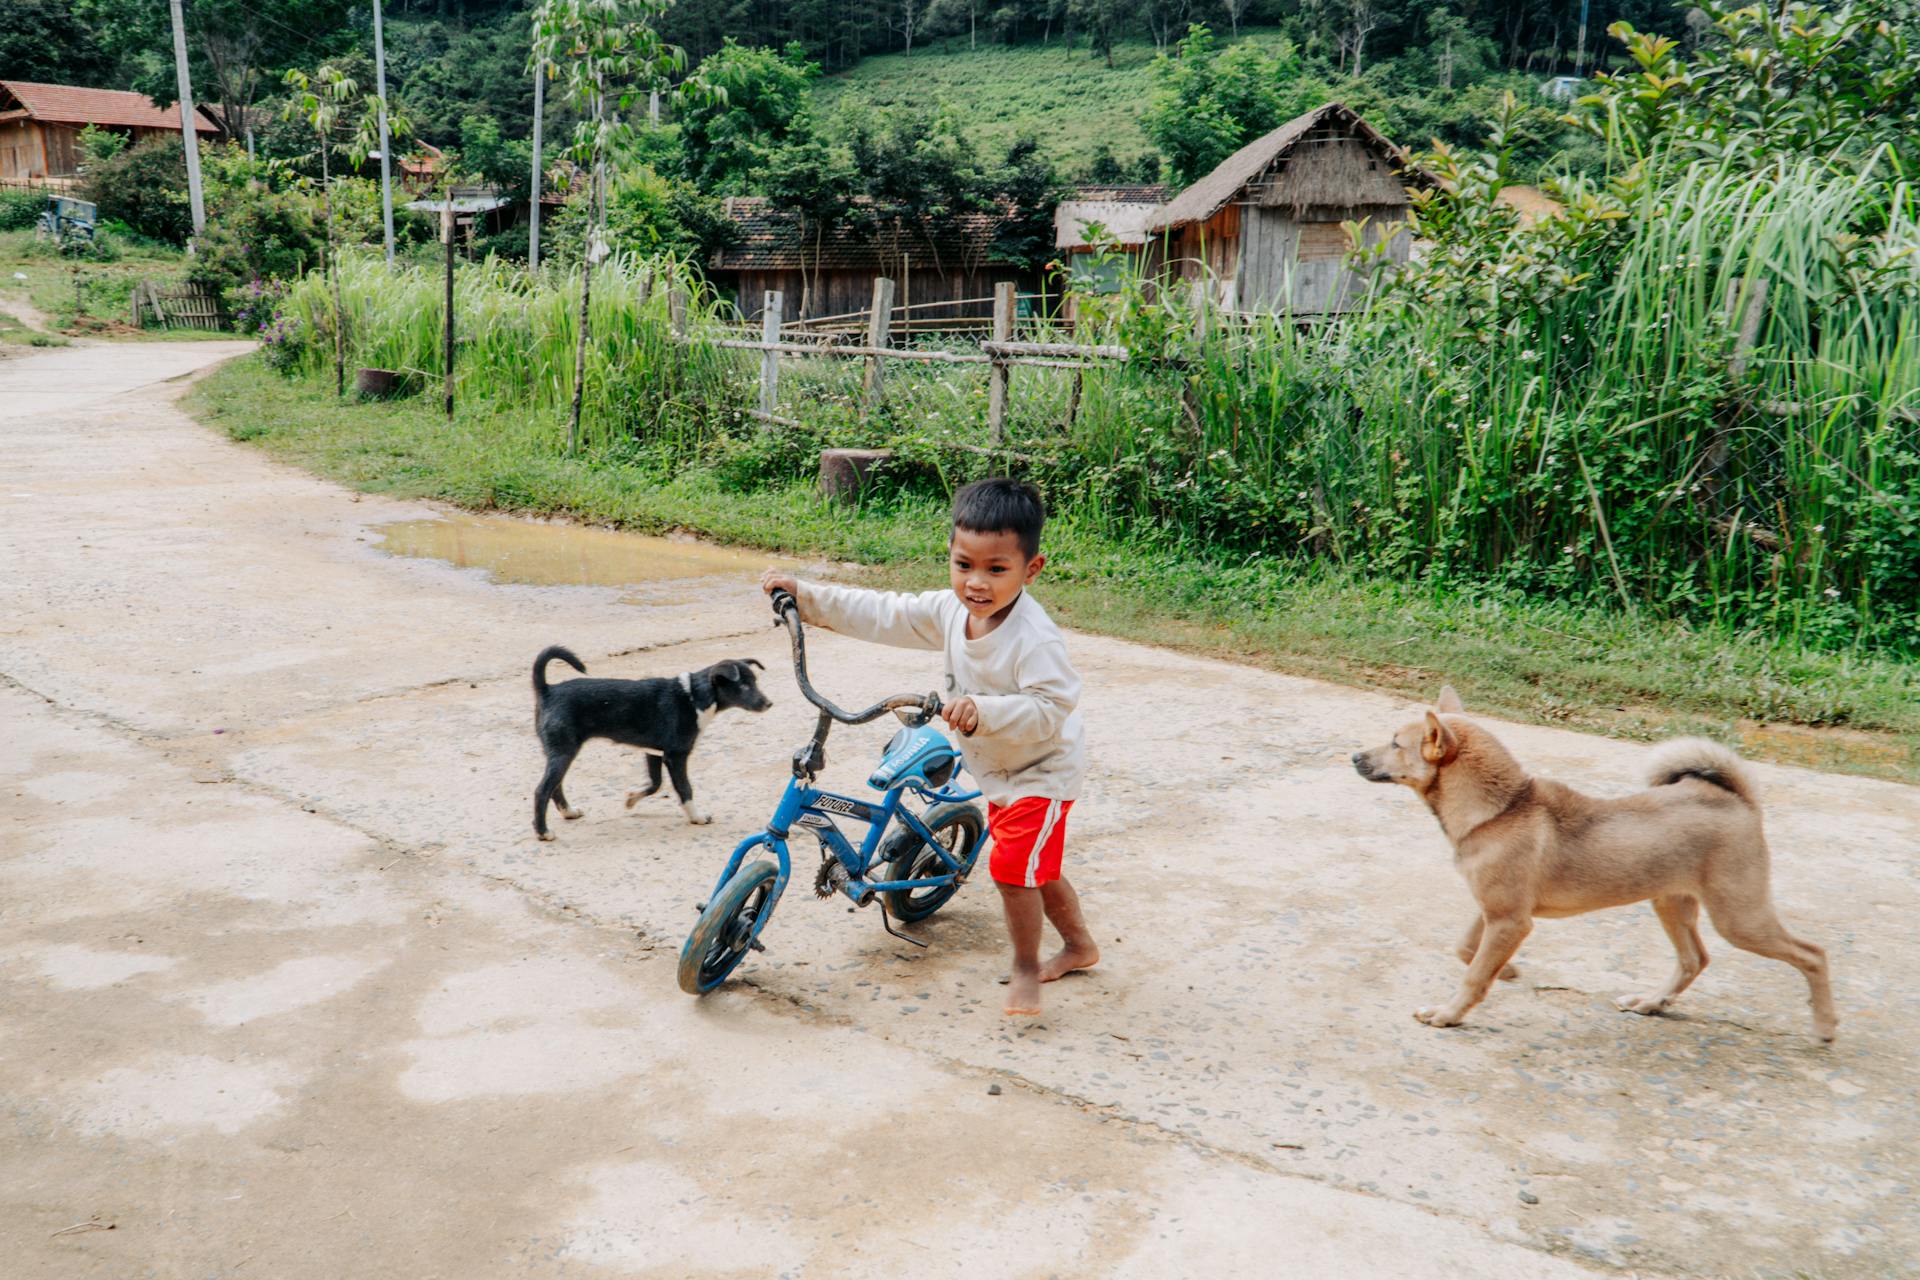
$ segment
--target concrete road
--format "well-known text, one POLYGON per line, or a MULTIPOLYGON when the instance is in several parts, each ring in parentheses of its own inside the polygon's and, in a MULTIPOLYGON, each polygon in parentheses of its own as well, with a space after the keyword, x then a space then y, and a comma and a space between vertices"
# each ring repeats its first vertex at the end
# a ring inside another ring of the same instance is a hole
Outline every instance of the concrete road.
MULTIPOLYGON (((1106 953, 1100 969, 1050 986, 1043 1020, 1012 1026, 997 1012, 1004 941, 983 880, 918 932, 926 952, 884 936, 878 916, 806 894, 814 855, 796 847, 798 884, 732 985, 697 1002, 674 987, 676 952, 731 842, 763 822, 810 722, 742 558, 555 527, 458 518, 420 505, 353 497, 187 421, 165 379, 225 354, 202 343, 69 349, 0 364, 0 798, 0 1096, 0 1228, 14 1276, 1185 1275, 1550 1277, 1601 1274, 1886 1276, 1920 1256, 1915 1186, 1920 793, 1897 785, 1757 765, 1767 789, 1778 898, 1789 925, 1830 950, 1843 1025, 1833 1047, 1812 1041, 1799 975, 1707 937, 1714 964, 1667 1018, 1615 1013, 1610 998, 1663 980, 1671 953, 1647 908, 1541 925, 1519 958, 1524 971, 1455 1031, 1431 1031, 1409 1016, 1455 983, 1452 945, 1471 908, 1436 826, 1410 793, 1359 782, 1345 760, 1408 712, 1394 699, 1078 636, 1096 768, 1069 842, 1074 876, 1106 953), (729 655, 760 657, 776 708, 714 721, 693 770, 715 825, 692 828, 666 799, 623 810, 639 761, 603 744, 582 754, 568 791, 588 816, 535 843, 528 661, 549 642, 572 645, 597 675, 673 674, 729 655), (477 568, 382 551, 432 544, 477 568)), ((1511 725, 1501 734, 1538 769, 1607 793, 1631 787, 1642 747, 1511 725)), ((933 685, 927 658, 817 636, 815 680, 845 702, 933 685)), ((836 732, 829 781, 857 789, 886 731, 836 732)))

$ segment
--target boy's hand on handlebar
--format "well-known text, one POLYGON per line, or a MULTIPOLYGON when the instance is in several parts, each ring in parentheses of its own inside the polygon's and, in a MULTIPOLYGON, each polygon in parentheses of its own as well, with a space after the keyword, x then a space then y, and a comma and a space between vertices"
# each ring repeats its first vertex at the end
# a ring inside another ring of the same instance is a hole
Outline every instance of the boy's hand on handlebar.
POLYGON ((943 706, 940 714, 948 725, 964 736, 970 736, 977 729, 979 722, 979 714, 977 706, 971 697, 962 697, 943 706))
POLYGON ((761 581, 761 588, 765 594, 771 595, 778 591, 783 590, 798 598, 798 582, 795 577, 776 569, 769 568, 763 574, 761 581))

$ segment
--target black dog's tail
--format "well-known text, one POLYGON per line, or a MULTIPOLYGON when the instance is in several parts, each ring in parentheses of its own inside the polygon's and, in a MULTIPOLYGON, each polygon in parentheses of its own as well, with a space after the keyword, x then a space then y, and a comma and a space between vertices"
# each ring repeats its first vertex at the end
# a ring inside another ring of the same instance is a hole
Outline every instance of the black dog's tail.
POLYGON ((545 667, 553 659, 561 660, 583 675, 587 671, 580 659, 564 647, 555 645, 543 649, 535 659, 532 670, 532 681, 537 700, 544 701, 550 687, 546 678, 545 667))

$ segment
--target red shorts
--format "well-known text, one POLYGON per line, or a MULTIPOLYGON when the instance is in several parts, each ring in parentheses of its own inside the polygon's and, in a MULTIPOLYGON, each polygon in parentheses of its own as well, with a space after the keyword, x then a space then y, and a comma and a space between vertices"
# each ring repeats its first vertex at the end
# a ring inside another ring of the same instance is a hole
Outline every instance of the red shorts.
POLYGON ((1034 888, 1061 878, 1066 821, 1073 802, 1026 796, 1004 807, 988 804, 988 824, 993 843, 990 858, 990 875, 998 883, 1034 888))

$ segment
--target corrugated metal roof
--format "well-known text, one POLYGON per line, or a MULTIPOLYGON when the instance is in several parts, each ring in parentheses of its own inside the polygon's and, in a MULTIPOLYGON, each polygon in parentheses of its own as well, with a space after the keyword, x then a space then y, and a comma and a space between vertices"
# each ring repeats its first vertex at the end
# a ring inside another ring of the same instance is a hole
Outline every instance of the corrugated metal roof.
POLYGON ((926 267, 978 266, 994 260, 991 243, 1005 215, 993 213, 963 213, 937 229, 910 225, 896 232, 892 226, 843 224, 830 230, 819 243, 803 243, 798 222, 775 211, 765 197, 728 197, 724 206, 739 235, 739 243, 716 254, 709 268, 718 271, 798 269, 857 270, 896 268, 903 253, 926 267))
POLYGON ((1210 219, 1268 167, 1318 124, 1328 121, 1341 121, 1354 128, 1360 137, 1398 165, 1406 164, 1406 153, 1365 122, 1356 112, 1340 103, 1327 103, 1290 121, 1248 143, 1161 208, 1146 230, 1151 234, 1210 219))
POLYGON ((1103 246, 1143 246, 1147 240, 1147 227, 1161 208, 1158 204, 1094 199, 1071 199, 1060 202, 1055 214, 1055 247, 1062 250, 1095 247, 1085 234, 1088 224, 1099 223, 1108 233, 1099 243, 1103 246))
MULTIPOLYGON (((133 92, 0 79, 0 109, 12 103, 29 118, 48 123, 129 127, 180 131, 179 107, 161 108, 145 95, 133 92)), ((197 108, 198 133, 218 134, 221 129, 197 108)))

